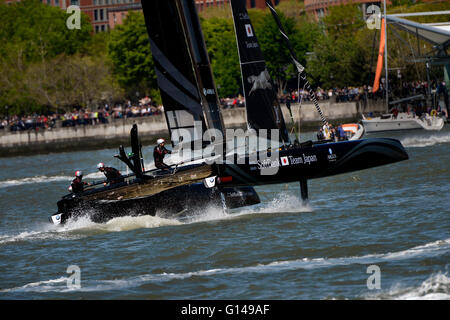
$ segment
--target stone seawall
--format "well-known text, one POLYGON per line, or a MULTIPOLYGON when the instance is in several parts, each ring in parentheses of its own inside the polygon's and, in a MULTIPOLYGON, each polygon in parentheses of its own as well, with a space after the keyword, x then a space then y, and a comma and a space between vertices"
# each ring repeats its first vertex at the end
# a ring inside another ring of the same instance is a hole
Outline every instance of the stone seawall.
MULTIPOLYGON (((154 143, 157 137, 162 136, 169 139, 164 114, 139 118, 119 119, 111 119, 108 124, 104 124, 68 127, 58 127, 51 130, 35 130, 12 132, 0 130, 0 157, 11 156, 21 154, 39 153, 112 147, 116 147, 120 144, 129 145, 129 131, 135 122, 138 126, 142 143, 154 143)), ((325 117, 332 122, 347 121, 357 121, 360 112, 382 112, 384 108, 382 102, 374 103, 364 106, 356 102, 340 103, 321 102, 320 105, 325 117)), ((308 128, 315 130, 320 121, 320 117, 312 103, 303 103, 300 109, 299 104, 292 104, 291 108, 296 123, 301 120, 302 131, 308 128)), ((246 127, 246 115, 245 108, 237 108, 235 109, 226 109, 222 111, 225 126, 229 128, 246 127)), ((289 127, 292 123, 287 109, 283 104, 282 108, 285 120, 289 127)))

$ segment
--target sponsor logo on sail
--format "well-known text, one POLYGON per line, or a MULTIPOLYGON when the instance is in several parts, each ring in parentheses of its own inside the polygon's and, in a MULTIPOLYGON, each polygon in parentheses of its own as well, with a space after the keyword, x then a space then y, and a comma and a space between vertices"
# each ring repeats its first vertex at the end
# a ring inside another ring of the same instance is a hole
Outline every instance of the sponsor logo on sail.
POLYGON ((203 88, 203 92, 205 96, 208 95, 213 95, 215 94, 215 90, 213 89, 209 89, 203 88))
POLYGON ((288 157, 282 157, 280 158, 282 166, 286 166, 289 165, 289 161, 288 157))
POLYGON ((239 16, 240 20, 249 20, 249 17, 247 13, 239 13, 239 16))
POLYGON ((247 37, 252 37, 254 36, 252 28, 253 27, 249 24, 245 24, 245 26, 247 37))
POLYGON ((271 85, 269 80, 270 76, 266 68, 265 70, 261 72, 258 76, 253 75, 249 77, 248 78, 247 80, 251 85, 252 83, 252 87, 249 93, 250 96, 254 91, 255 91, 259 89, 272 89, 272 85, 271 85))

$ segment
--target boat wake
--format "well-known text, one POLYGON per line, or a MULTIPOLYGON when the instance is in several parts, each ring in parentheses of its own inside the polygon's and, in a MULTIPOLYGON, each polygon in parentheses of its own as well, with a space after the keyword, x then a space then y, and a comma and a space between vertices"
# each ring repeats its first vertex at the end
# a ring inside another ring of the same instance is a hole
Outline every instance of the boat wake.
MULTIPOLYGON (((420 255, 430 257, 442 255, 450 250, 450 239, 440 240, 397 252, 346 257, 332 258, 306 258, 284 261, 276 261, 269 263, 242 267, 218 268, 180 273, 170 273, 146 274, 126 279, 104 280, 85 280, 77 291, 82 292, 118 290, 140 287, 145 284, 187 279, 194 277, 211 277, 223 275, 228 276, 235 274, 246 274, 283 272, 303 269, 307 270, 312 269, 327 268, 357 264, 365 265, 384 262, 410 259, 420 255)), ((380 294, 363 296, 367 299, 450 299, 450 282, 447 274, 438 273, 428 278, 418 287, 402 288, 398 285, 386 292, 380 294)), ((62 278, 30 283, 20 287, 0 290, 0 293, 15 292, 66 292, 75 290, 67 287, 66 282, 68 278, 62 278)))
POLYGON ((388 299, 391 300, 450 300, 450 279, 447 272, 445 273, 440 272, 432 275, 424 281, 417 287, 406 287, 399 284, 394 285, 390 290, 374 295, 370 295, 364 296, 365 299, 374 300, 388 299))
MULTIPOLYGON (((26 177, 18 179, 9 179, 0 181, 0 188, 15 187, 29 184, 46 183, 65 181, 69 185, 72 180, 73 180, 74 176, 63 176, 59 175, 55 176, 46 176, 44 175, 42 176, 26 177)), ((98 180, 104 179, 104 175, 100 172, 94 172, 86 175, 83 179, 100 179, 98 180)))
POLYGON ((101 233, 128 231, 138 229, 144 229, 181 225, 213 221, 236 219, 255 214, 268 214, 284 212, 313 212, 312 208, 302 204, 301 200, 296 197, 288 195, 280 195, 268 203, 264 203, 247 208, 227 212, 220 207, 211 206, 205 207, 203 211, 191 216, 186 216, 182 218, 172 215, 157 214, 156 216, 127 216, 114 218, 105 223, 95 223, 88 218, 89 212, 86 210, 86 216, 82 216, 74 220, 70 220, 62 226, 47 224, 40 225, 30 231, 25 231, 12 235, 0 235, 0 245, 16 242, 24 241, 55 240, 75 240, 101 233))
POLYGON ((402 139, 401 138, 401 142, 405 147, 416 148, 432 146, 438 144, 449 143, 450 141, 450 133, 446 132, 448 133, 434 134, 427 136, 417 136, 409 137, 402 139))
POLYGON ((48 183, 60 181, 67 181, 69 184, 73 177, 67 176, 36 176, 34 177, 27 177, 19 179, 11 179, 0 181, 0 188, 4 188, 18 186, 28 184, 44 183, 48 183))
POLYGON ((105 223, 94 223, 87 217, 81 217, 76 220, 69 220, 64 226, 48 225, 41 226, 32 231, 24 231, 18 234, 12 235, 0 235, 0 245, 17 242, 26 241, 64 240, 78 240, 90 236, 101 233, 128 231, 143 228, 154 228, 158 227, 183 224, 180 221, 151 216, 127 216, 112 219, 105 223))

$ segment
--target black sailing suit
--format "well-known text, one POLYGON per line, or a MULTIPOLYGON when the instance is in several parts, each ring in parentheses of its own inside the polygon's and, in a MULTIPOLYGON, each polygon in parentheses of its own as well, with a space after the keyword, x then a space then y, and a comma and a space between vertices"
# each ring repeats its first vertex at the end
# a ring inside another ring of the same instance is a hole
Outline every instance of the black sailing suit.
POLYGON ((80 193, 84 191, 84 186, 88 184, 87 183, 82 181, 81 178, 76 177, 72 182, 71 185, 73 194, 74 193, 80 193))
POLYGON ((104 173, 107 179, 107 183, 111 184, 115 184, 120 183, 124 181, 124 179, 121 174, 117 169, 110 167, 104 167, 103 173, 104 173))
POLYGON ((167 169, 171 168, 167 165, 163 163, 163 160, 165 156, 167 153, 171 154, 171 151, 167 150, 164 146, 157 145, 154 149, 153 155, 156 168, 161 169, 167 169))

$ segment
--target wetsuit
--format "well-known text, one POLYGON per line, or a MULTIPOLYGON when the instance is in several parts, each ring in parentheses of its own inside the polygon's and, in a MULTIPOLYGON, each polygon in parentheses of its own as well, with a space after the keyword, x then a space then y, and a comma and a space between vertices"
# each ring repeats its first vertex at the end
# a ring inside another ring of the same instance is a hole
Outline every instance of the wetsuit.
POLYGON ((104 173, 107 179, 107 183, 111 184, 115 184, 120 183, 124 181, 124 179, 121 174, 117 169, 110 167, 104 167, 103 173, 104 173))
POLYGON ((84 191, 84 185, 88 184, 87 183, 82 181, 78 177, 74 179, 73 180, 71 184, 73 194, 74 193, 80 193, 84 191))
POLYGON ((162 147, 158 145, 154 149, 153 155, 154 157, 155 166, 159 169, 167 169, 171 168, 167 165, 163 163, 163 160, 166 154, 169 153, 170 155, 171 151, 167 150, 163 145, 162 147))

